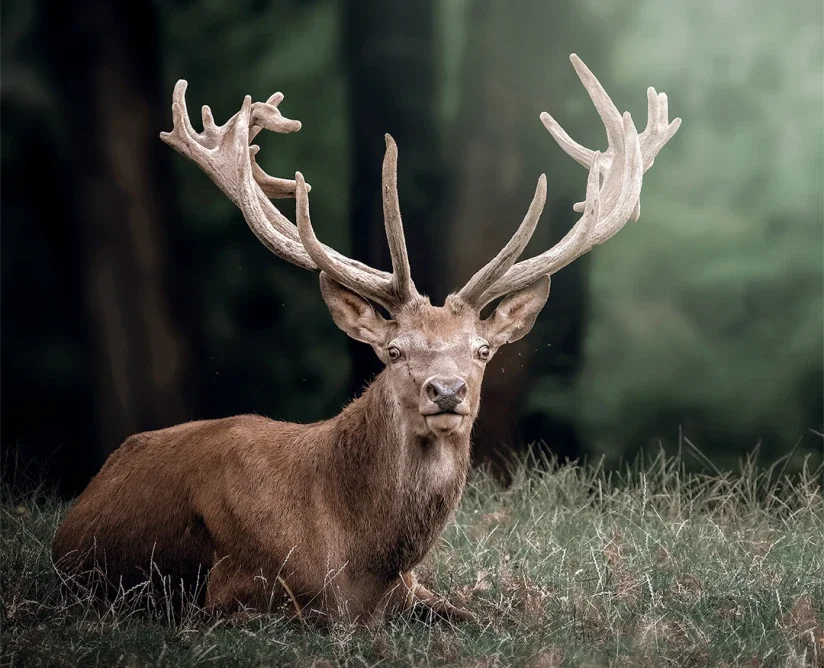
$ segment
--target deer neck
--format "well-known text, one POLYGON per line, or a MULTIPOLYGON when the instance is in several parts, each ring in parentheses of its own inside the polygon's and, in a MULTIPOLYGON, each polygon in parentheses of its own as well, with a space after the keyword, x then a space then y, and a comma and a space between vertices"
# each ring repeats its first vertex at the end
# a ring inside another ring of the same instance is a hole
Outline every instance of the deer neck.
POLYGON ((381 513, 397 513, 401 516, 414 516, 432 504, 446 508, 449 514, 457 506, 463 490, 470 461, 470 426, 460 432, 437 437, 433 434, 423 435, 415 426, 417 415, 408 411, 417 411, 417 406, 404 406, 393 393, 382 372, 365 391, 330 422, 330 434, 335 442, 328 444, 335 461, 331 469, 335 474, 334 493, 352 519, 367 517, 379 508, 381 513))

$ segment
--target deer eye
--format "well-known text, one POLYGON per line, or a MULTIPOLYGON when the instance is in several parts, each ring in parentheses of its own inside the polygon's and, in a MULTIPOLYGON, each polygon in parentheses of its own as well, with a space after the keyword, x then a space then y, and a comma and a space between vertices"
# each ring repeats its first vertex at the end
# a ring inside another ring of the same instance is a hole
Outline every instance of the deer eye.
POLYGON ((480 359, 485 361, 489 359, 490 355, 490 349, 488 345, 483 345, 478 348, 477 354, 480 359))
POLYGON ((401 358, 402 354, 401 350, 396 346, 390 346, 388 349, 388 356, 391 361, 396 361, 401 358))

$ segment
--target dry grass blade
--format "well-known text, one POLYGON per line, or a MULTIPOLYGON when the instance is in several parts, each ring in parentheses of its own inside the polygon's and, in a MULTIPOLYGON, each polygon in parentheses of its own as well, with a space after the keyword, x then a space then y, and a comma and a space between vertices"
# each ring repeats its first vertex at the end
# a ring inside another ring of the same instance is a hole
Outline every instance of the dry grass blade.
POLYGON ((319 630, 300 624, 291 608, 279 617, 255 614, 229 619, 211 617, 189 600, 180 615, 170 614, 171 584, 159 592, 143 585, 121 593, 105 607, 95 603, 90 590, 58 580, 49 556, 49 542, 64 508, 42 490, 29 497, 4 488, 0 517, 0 601, 2 605, 2 665, 215 665, 390 666, 431 665, 559 667, 563 665, 693 666, 821 666, 824 655, 824 514, 820 469, 803 468, 789 475, 780 465, 762 470, 752 458, 737 472, 689 473, 683 461, 659 454, 643 458, 619 471, 546 461, 544 473, 522 468, 514 472, 514 484, 505 490, 483 473, 474 475, 455 520, 421 570, 424 584, 466 605, 479 621, 456 627, 402 616, 385 627, 363 628, 342 626, 319 630))

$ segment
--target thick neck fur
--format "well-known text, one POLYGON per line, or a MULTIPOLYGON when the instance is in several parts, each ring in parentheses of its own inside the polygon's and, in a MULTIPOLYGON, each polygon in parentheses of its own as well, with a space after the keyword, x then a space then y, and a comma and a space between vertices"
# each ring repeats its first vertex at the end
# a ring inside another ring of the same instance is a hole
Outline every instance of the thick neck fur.
POLYGON ((393 576, 419 562, 435 541, 458 504, 465 484, 470 458, 470 426, 460 432, 437 437, 433 433, 423 437, 410 426, 417 415, 404 412, 416 409, 403 405, 393 394, 381 373, 363 394, 344 409, 340 415, 325 423, 329 460, 327 494, 338 521, 375 553, 375 568, 393 576))

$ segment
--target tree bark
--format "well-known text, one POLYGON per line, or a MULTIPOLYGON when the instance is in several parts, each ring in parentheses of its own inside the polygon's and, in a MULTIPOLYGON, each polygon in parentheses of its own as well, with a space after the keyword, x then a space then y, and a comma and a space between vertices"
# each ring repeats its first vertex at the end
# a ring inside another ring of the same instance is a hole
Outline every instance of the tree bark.
MULTIPOLYGON (((443 251, 442 218, 445 193, 445 162, 439 134, 437 60, 434 1, 383 0, 377 4, 350 0, 345 5, 344 16, 345 44, 351 95, 352 177, 350 210, 352 255, 372 266, 387 270, 391 267, 384 229, 380 177, 385 144, 383 134, 391 133, 399 146, 398 188, 413 278, 419 291, 437 300, 445 296, 442 284, 443 251)), ((368 346, 354 342, 351 348, 353 361, 353 391, 359 393, 382 366, 368 346)))
POLYGON ((47 0, 44 10, 46 44, 61 111, 66 175, 72 185, 73 205, 66 213, 65 224, 75 225, 84 257, 84 291, 93 355, 99 448, 104 453, 113 450, 130 433, 172 424, 188 417, 184 384, 188 348, 176 321, 168 290, 168 230, 175 217, 168 159, 171 155, 158 138, 159 131, 169 126, 166 97, 161 90, 158 35, 153 2, 136 0, 121 2, 47 0))

